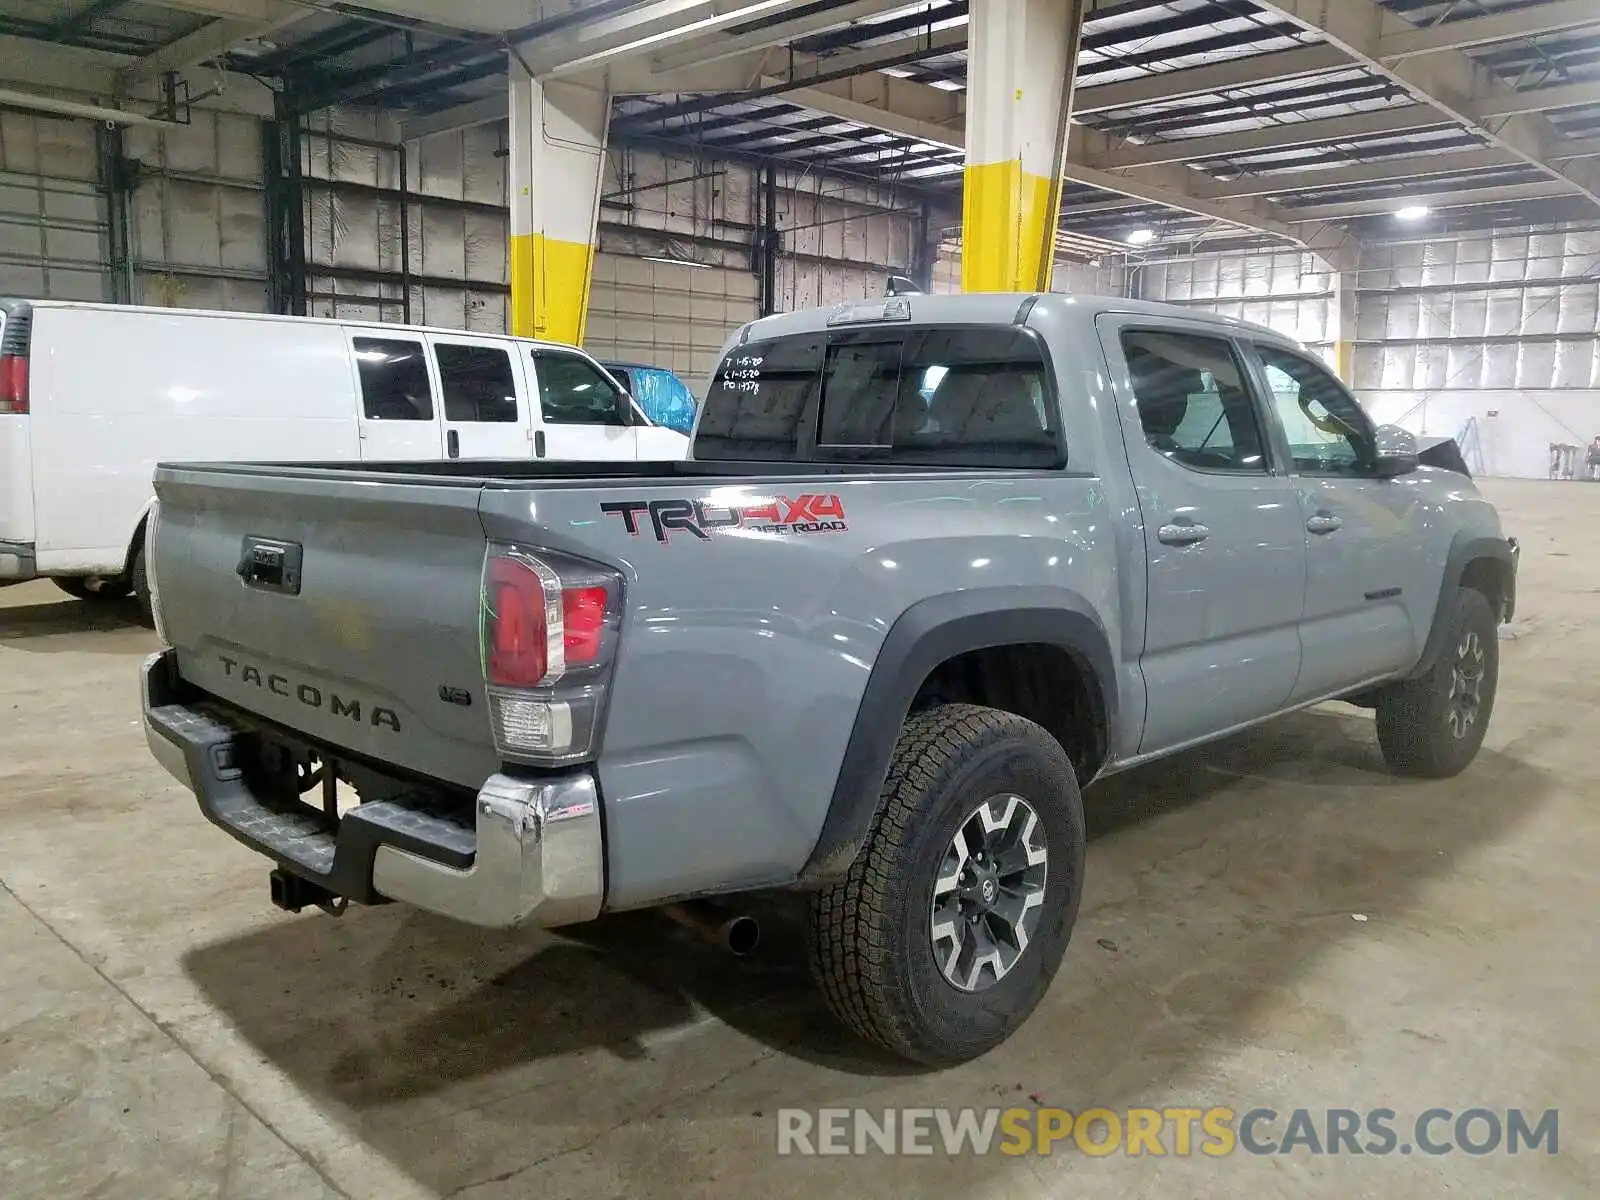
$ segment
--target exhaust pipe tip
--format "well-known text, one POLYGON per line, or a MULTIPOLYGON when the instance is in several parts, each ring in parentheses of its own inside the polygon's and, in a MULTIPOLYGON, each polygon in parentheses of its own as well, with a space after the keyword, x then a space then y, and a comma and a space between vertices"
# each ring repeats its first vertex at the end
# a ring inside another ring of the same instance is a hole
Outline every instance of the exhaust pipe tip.
POLYGON ((738 957, 742 957, 752 952, 760 942, 760 923, 749 914, 735 913, 730 915, 727 911, 706 901, 688 901, 664 905, 661 910, 666 917, 695 933, 704 940, 738 957))
POLYGON ((743 957, 754 951, 760 943, 760 925, 754 918, 747 915, 738 915, 727 921, 723 926, 723 941, 727 950, 735 956, 743 957))

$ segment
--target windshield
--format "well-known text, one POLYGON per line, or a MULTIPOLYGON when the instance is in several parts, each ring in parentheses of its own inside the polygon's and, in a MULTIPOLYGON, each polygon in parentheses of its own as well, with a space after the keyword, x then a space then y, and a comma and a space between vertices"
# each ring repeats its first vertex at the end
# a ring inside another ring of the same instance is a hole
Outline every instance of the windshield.
POLYGON ((695 442, 695 458, 800 461, 860 458, 939 465, 1054 467, 1065 463, 1052 376, 1038 339, 1026 329, 1013 326, 937 326, 888 329, 879 327, 796 335, 750 342, 734 348, 721 363, 709 388, 695 442))

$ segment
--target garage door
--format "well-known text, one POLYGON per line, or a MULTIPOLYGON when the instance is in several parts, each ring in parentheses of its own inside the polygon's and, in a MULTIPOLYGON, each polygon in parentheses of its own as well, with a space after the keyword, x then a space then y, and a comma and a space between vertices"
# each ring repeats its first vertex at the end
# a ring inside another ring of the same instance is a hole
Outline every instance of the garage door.
POLYGON ((0 294, 72 300, 110 300, 108 208, 96 185, 96 157, 93 125, 87 122, 7 113, 0 120, 0 294))
POLYGON ((586 348, 599 359, 668 367, 676 372, 701 397, 725 339, 734 328, 758 316, 758 282, 751 272, 713 268, 701 268, 602 253, 597 253, 587 321, 586 348))

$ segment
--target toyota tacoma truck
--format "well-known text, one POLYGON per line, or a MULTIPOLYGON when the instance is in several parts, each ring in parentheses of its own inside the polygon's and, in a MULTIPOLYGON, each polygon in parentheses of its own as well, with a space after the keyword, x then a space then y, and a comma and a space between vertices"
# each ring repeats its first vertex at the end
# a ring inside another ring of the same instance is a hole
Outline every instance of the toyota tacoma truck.
POLYGON ((1468 476, 1420 464, 1411 435, 1375 424, 1322 362, 1272 330, 1148 302, 1059 295, 897 296, 750 322, 730 338, 697 420, 690 461, 651 464, 490 462, 161 466, 149 539, 150 594, 165 648, 143 667, 148 745, 219 827, 270 861, 273 900, 289 909, 401 902, 474 925, 563 927, 611 913, 783 888, 809 892, 812 965, 828 1004, 849 1027, 897 1055, 930 1065, 968 1060, 1003 1041, 1032 1013, 1062 960, 1085 884, 1083 786, 1328 699, 1372 708, 1383 758, 1396 774, 1441 778, 1466 769, 1480 747, 1496 696, 1498 627, 1515 605, 1516 547, 1468 476))

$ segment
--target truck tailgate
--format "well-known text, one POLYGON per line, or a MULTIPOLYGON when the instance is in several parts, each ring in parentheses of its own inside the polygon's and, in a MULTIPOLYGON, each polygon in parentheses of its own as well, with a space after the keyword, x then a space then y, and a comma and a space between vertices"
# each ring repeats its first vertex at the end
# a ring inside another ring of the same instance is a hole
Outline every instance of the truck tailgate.
POLYGON ((396 477, 380 481, 331 471, 163 466, 155 475, 160 518, 150 558, 163 620, 184 678, 215 697, 323 742, 425 775, 475 787, 499 766, 487 717, 476 622, 485 539, 478 516, 478 482, 396 477), (240 567, 255 545, 264 547, 267 567, 247 586, 240 567), (270 568, 274 546, 288 550, 290 571, 274 586, 270 568))

